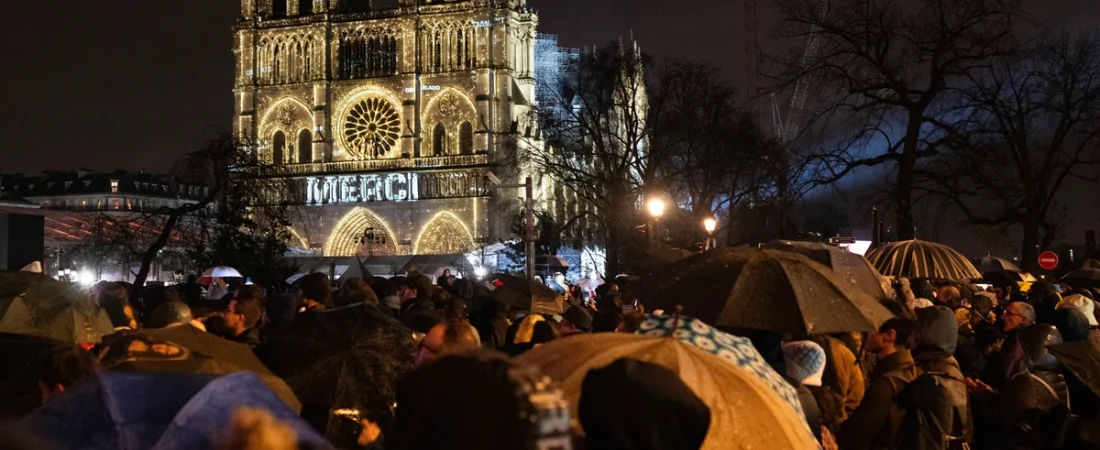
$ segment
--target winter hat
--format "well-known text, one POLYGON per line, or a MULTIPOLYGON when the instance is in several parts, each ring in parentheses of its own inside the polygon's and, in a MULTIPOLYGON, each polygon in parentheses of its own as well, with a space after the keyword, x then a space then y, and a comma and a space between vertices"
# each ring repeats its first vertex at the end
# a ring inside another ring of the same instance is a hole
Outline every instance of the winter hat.
POLYGON ((1075 294, 1064 297, 1056 306, 1056 309, 1069 308, 1074 308, 1081 312, 1088 320, 1090 326, 1094 327, 1098 325, 1098 323, 1094 313, 1095 306, 1093 301, 1079 294, 1075 294))
POLYGON ((802 384, 809 386, 821 386, 826 362, 825 352, 821 346, 811 341, 783 342, 782 347, 785 360, 787 375, 802 384))

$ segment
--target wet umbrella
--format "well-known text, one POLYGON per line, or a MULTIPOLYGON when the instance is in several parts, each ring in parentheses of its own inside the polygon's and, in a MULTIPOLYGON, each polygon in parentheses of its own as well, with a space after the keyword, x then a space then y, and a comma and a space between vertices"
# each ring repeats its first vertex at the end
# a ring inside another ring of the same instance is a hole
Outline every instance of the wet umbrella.
POLYGON ((1100 269, 1086 269, 1084 268, 1071 271, 1059 280, 1075 288, 1087 288, 1091 289, 1100 288, 1100 269))
POLYGON ((986 256, 979 261, 976 268, 983 274, 987 273, 1003 271, 1009 271, 1018 273, 1022 271, 1017 265, 1008 259, 990 256, 986 256))
POLYGON ((194 357, 183 359, 176 359, 155 357, 138 357, 131 355, 112 370, 154 373, 170 372, 199 373, 222 375, 245 371, 253 372, 295 412, 301 410, 301 404, 286 382, 271 372, 256 356, 249 346, 218 337, 188 325, 181 325, 167 328, 143 330, 135 334, 134 338, 146 340, 145 346, 149 347, 151 343, 166 342, 179 345, 191 351, 194 357))
POLYGON ((200 278, 206 279, 215 278, 245 278, 236 269, 226 266, 217 266, 206 269, 202 274, 200 278))
POLYGON ((536 314, 559 315, 563 313, 563 300, 560 294, 543 284, 523 278, 509 275, 491 275, 481 284, 488 291, 489 295, 499 302, 536 314))
POLYGON ((774 390, 756 376, 712 354, 673 338, 620 333, 599 333, 587 335, 580 335, 540 345, 516 358, 519 364, 538 366, 543 372, 559 382, 575 416, 583 381, 589 370, 606 366, 619 358, 631 358, 663 366, 677 373, 683 381, 710 409, 712 419, 702 449, 741 449, 764 448, 802 449, 817 448, 817 444, 804 421, 774 390))
POLYGON ((638 329, 637 334, 653 336, 669 336, 717 356, 737 367, 748 371, 764 382, 789 404, 800 418, 804 415, 798 396, 797 390, 793 387, 765 361, 749 339, 729 334, 716 329, 697 319, 685 316, 661 315, 649 314, 638 329))
POLYGON ((916 278, 943 279, 960 281, 980 278, 981 275, 970 261, 960 253, 949 247, 938 243, 916 240, 911 240, 890 243, 876 248, 867 253, 866 257, 879 272, 886 276, 916 278))
POLYGON ((0 272, 0 332, 43 337, 71 343, 98 343, 103 336, 114 332, 112 324, 106 312, 87 291, 66 283, 62 283, 42 274, 27 272, 0 272))
POLYGON ((882 281, 882 275, 862 256, 851 252, 841 247, 815 242, 807 242, 774 240, 762 245, 761 247, 798 253, 832 269, 838 276, 842 280, 861 289, 875 299, 886 298, 891 295, 885 291, 882 281))
POLYGON ((735 327, 788 332, 800 337, 810 334, 874 330, 893 315, 873 298, 845 281, 840 280, 832 270, 799 254, 775 250, 744 248, 726 248, 704 253, 675 264, 630 288, 632 295, 637 295, 648 308, 670 310, 681 304, 685 313, 718 327, 735 327))
POLYGON ((544 266, 560 268, 566 268, 570 267, 569 263, 562 258, 554 255, 543 255, 536 257, 536 266, 544 266))
POLYGON ((51 339, 17 334, 0 333, 0 382, 14 375, 29 362, 39 355, 55 348, 71 346, 71 344, 51 339))
POLYGON ((298 442, 321 448, 332 447, 291 410, 252 373, 242 372, 221 376, 186 374, 140 374, 116 372, 102 372, 93 379, 82 383, 46 404, 18 423, 36 434, 55 449, 209 449, 218 448, 219 440, 228 433, 233 413, 242 407, 264 410, 294 429, 298 442))
POLYGON ((1047 346, 1048 350, 1057 357, 1059 361, 1067 367, 1085 385, 1098 396, 1100 396, 1100 350, 1097 343, 1090 340, 1047 346))
POLYGON ((275 374, 284 378, 303 404, 302 415, 320 429, 326 429, 326 437, 340 439, 347 433, 339 427, 344 422, 328 420, 330 411, 337 409, 357 409, 360 416, 379 423, 385 434, 392 423, 392 408, 396 395, 396 383, 411 366, 415 345, 412 331, 373 305, 360 304, 299 315, 290 325, 286 333, 257 347, 255 353, 275 374))

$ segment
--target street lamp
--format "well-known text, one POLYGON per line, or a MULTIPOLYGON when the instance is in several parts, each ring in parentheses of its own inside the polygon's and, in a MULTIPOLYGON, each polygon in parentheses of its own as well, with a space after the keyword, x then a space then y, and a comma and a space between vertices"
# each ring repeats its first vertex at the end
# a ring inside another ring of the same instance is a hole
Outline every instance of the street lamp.
POLYGON ((705 249, 709 250, 716 247, 716 242, 714 242, 713 234, 716 229, 717 221, 713 217, 709 217, 704 220, 703 224, 708 236, 707 237, 706 245, 705 249))
POLYGON ((665 210, 665 203, 663 199, 656 197, 649 199, 646 203, 646 207, 651 216, 655 219, 659 219, 663 214, 665 210))

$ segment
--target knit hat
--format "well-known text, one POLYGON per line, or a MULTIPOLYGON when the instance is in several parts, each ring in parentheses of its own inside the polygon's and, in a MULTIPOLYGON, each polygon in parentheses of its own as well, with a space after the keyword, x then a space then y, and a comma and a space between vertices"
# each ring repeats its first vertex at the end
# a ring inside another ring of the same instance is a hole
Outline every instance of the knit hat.
POLYGON ((786 367, 787 376, 807 386, 821 386, 826 362, 825 352, 821 346, 811 341, 783 342, 782 346, 786 367))
POLYGON ((1098 323, 1094 313, 1095 306, 1093 301, 1079 294, 1075 294, 1064 297, 1056 306, 1056 309, 1067 308, 1073 308, 1079 310, 1088 320, 1090 326, 1094 327, 1098 326, 1098 323))

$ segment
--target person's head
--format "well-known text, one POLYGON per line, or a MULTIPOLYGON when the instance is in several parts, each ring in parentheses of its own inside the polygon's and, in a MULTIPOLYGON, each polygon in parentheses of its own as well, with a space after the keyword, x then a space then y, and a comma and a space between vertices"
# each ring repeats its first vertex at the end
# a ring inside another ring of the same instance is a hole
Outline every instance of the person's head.
POLYGON ((197 277, 195 274, 188 274, 187 278, 187 282, 190 283, 196 283, 197 277))
POLYGON ((107 313, 111 321, 113 326, 117 329, 123 328, 136 329, 137 325, 129 298, 129 294, 126 288, 120 283, 108 282, 101 282, 96 285, 97 300, 99 304, 107 313))
POLYGON ((880 359, 898 351, 907 349, 914 329, 914 324, 912 320, 900 317, 895 317, 882 324, 877 331, 869 332, 865 345, 866 350, 876 354, 880 359))
POLYGON ((342 284, 339 296, 334 299, 334 306, 339 307, 353 304, 364 303, 378 304, 378 298, 374 291, 366 281, 357 277, 348 277, 342 284))
POLYGON ((809 340, 801 341, 783 342, 782 347, 783 353, 786 364, 786 375, 801 384, 809 386, 821 386, 826 362, 825 350, 818 344, 809 340))
POLYGON ((1003 330, 1008 332, 1033 323, 1035 320, 1035 312, 1033 307, 1029 304, 1025 302, 1013 302, 1006 306, 1002 314, 1003 330))
POLYGON ((578 409, 580 421, 586 433, 586 449, 679 449, 692 450, 701 448, 711 424, 711 410, 675 372, 655 364, 624 358, 615 361, 605 367, 590 370, 584 377, 578 409))
POLYGON ((231 332, 233 336, 239 335, 247 329, 255 327, 259 320, 262 314, 262 306, 259 300, 252 298, 233 299, 224 314, 226 326, 231 332))
POLYGON ((447 291, 441 288, 436 287, 433 291, 430 298, 433 307, 438 311, 443 311, 449 305, 451 298, 451 294, 447 291))
POLYGON ((265 298, 264 290, 260 286, 254 285, 241 285, 234 293, 234 299, 247 298, 255 298, 263 302, 265 298))
POLYGON ((1051 324, 1057 328, 1061 334, 1065 342, 1076 342, 1088 340, 1090 325, 1088 318, 1079 310, 1075 308, 1059 308, 1053 313, 1051 324))
POLYGON ((556 327, 550 320, 546 320, 535 323, 532 336, 530 342, 533 344, 544 344, 560 338, 559 330, 556 327))
POLYGON ((301 278, 298 282, 300 291, 302 305, 307 308, 312 308, 318 306, 327 306, 331 301, 331 288, 328 276, 323 273, 311 273, 301 278))
POLYGON ((450 269, 444 269, 442 273, 442 278, 446 279, 452 276, 450 269))
POLYGON ((1095 309, 1095 305, 1093 300, 1085 296, 1077 294, 1067 296, 1056 305, 1056 309, 1075 309, 1083 314, 1088 321, 1090 327, 1097 327, 1098 323, 1094 313, 1095 309))
POLYGON ((914 310, 915 319, 912 346, 914 359, 923 362, 938 360, 952 356, 957 345, 959 331, 954 312, 945 306, 934 306, 914 310))
POLYGON ((563 318, 559 326, 562 335, 581 332, 590 332, 593 324, 593 318, 590 312, 585 308, 575 305, 571 305, 563 314, 563 318))
POLYGON ((417 274, 410 274, 405 280, 403 285, 398 291, 398 295, 403 302, 409 300, 419 298, 430 298, 434 290, 434 286, 429 279, 425 276, 417 274))
POLYGON ((180 301, 171 301, 160 305, 153 312, 149 320, 146 324, 147 328, 163 328, 176 325, 188 324, 192 321, 193 317, 190 306, 180 301))
POLYGON ((59 393, 63 392, 77 382, 96 373, 99 368, 98 359, 90 352, 78 347, 65 347, 51 350, 39 357, 38 385, 44 402, 48 401, 59 393))
POLYGON ((944 285, 937 290, 937 301, 939 304, 954 308, 958 307, 961 299, 961 294, 958 288, 952 285, 944 285))
POLYGON ((414 367, 419 367, 433 362, 445 355, 478 348, 482 345, 477 330, 468 322, 464 320, 449 320, 440 323, 431 328, 420 342, 415 356, 414 367))
POLYGON ((924 299, 933 300, 935 297, 935 291, 932 285, 927 280, 921 279, 914 280, 911 280, 910 285, 915 297, 919 299, 924 299))

